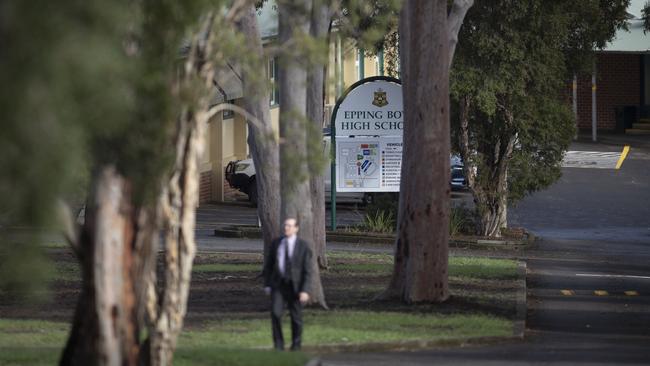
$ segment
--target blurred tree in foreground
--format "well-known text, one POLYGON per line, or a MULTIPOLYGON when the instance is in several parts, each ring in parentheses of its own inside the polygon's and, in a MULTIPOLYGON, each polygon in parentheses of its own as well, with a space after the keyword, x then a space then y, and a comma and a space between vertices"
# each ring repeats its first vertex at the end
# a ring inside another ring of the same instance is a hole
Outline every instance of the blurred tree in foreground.
MULTIPOLYGON (((201 152, 206 122, 219 108, 211 108, 214 73, 230 57, 234 57, 240 38, 230 30, 248 2, 209 0, 187 2, 146 0, 109 2, 95 1, 5 1, 0 4, 0 52, 2 91, 0 97, 5 122, 0 141, 0 166, 3 175, 0 181, 0 224, 2 228, 2 271, 8 268, 4 263, 37 263, 36 239, 18 244, 17 228, 65 227, 66 236, 79 258, 82 271, 82 288, 70 336, 60 364, 85 365, 170 364, 185 313, 194 248, 194 212, 198 199, 197 158, 201 152), (76 203, 86 201, 85 222, 78 227, 67 209, 62 223, 55 223, 57 202, 68 196, 76 203), (163 281, 156 280, 156 264, 161 228, 163 232, 163 281), (85 183, 87 190, 74 191, 85 183)), ((2 273, 3 292, 16 287, 26 279, 15 277, 26 273, 2 273)))

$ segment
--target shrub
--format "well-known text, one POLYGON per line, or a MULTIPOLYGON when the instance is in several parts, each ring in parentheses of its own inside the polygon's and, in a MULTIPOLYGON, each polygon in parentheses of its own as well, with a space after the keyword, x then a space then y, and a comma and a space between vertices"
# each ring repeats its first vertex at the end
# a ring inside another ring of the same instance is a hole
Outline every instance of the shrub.
POLYGON ((394 232, 395 228, 395 218, 392 212, 388 211, 378 211, 372 212, 367 213, 364 219, 364 225, 368 231, 372 232, 381 233, 390 233, 394 232))

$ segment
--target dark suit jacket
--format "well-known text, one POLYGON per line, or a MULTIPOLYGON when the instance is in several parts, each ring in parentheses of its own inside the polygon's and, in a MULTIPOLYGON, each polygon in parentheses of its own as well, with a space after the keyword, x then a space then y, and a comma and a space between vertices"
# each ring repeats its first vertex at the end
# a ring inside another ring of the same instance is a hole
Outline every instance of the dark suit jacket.
MULTIPOLYGON (((296 240, 294 249, 291 259, 291 276, 295 293, 304 292, 311 294, 311 290, 310 286, 313 273, 312 269, 310 265, 312 258, 312 252, 307 243, 307 242, 298 237, 296 240)), ((264 282, 266 287, 277 288, 281 284, 282 278, 282 274, 280 271, 277 258, 277 252, 283 236, 274 240, 271 245, 269 252, 265 259, 263 272, 264 282)))

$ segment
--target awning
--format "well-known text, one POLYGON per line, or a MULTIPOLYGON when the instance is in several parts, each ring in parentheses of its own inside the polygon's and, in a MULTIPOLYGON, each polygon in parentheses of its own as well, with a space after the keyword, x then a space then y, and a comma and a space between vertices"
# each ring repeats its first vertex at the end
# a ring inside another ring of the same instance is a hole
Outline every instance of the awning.
POLYGON ((241 74, 241 68, 235 64, 228 63, 227 65, 218 69, 214 78, 215 94, 212 104, 217 104, 244 97, 243 96, 243 88, 241 74))

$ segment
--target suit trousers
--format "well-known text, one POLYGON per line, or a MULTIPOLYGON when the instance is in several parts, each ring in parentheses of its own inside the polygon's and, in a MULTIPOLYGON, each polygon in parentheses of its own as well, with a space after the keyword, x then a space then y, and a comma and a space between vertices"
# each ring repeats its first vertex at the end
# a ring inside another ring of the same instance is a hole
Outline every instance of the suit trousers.
POLYGON ((284 350, 284 341, 282 329, 282 318, 284 311, 285 302, 289 310, 291 320, 292 338, 291 350, 301 349, 301 339, 303 323, 302 320, 302 305, 299 300, 298 294, 294 291, 292 283, 283 281, 280 285, 272 289, 271 294, 271 300, 272 306, 271 310, 272 328, 274 347, 277 350, 284 350))

